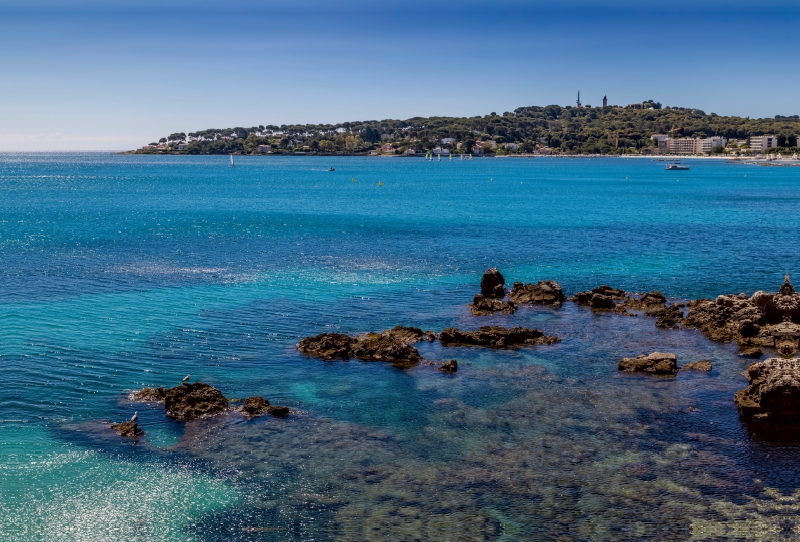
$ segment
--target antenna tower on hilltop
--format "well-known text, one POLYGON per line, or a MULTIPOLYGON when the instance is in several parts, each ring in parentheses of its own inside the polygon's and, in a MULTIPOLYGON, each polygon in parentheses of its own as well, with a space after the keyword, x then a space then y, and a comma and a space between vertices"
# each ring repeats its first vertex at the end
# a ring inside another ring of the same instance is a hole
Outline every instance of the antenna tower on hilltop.
POLYGON ((578 108, 580 108, 582 104, 581 105, 580 96, 580 91, 578 91, 577 105, 578 108))

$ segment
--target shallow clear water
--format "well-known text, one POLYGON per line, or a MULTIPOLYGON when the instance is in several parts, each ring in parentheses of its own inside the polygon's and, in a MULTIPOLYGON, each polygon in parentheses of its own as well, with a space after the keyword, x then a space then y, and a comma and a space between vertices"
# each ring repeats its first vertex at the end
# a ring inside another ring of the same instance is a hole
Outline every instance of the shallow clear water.
POLYGON ((659 290, 678 299, 778 288, 784 273, 798 273, 800 170, 694 161, 690 171, 665 172, 663 163, 632 159, 520 159, 426 162, 418 159, 241 157, 231 169, 226 157, 147 157, 92 154, 2 154, 0 160, 0 425, 0 540, 338 540, 699 539, 783 539, 796 535, 794 517, 800 502, 798 427, 752 428, 740 422, 731 396, 746 383, 740 373, 748 364, 731 345, 710 343, 694 330, 659 330, 651 318, 598 315, 568 303, 561 309, 522 308, 514 316, 472 317, 466 308, 486 267, 499 266, 509 282, 556 279, 568 294, 605 283, 633 291, 659 290), (293 347, 301 337, 324 331, 363 332, 405 324, 438 331, 451 325, 472 329, 490 323, 533 326, 563 339, 559 344, 509 351, 421 345, 428 360, 459 359, 459 373, 447 376, 426 365, 403 371, 380 363, 327 363, 302 356, 293 347), (161 408, 127 402, 127 392, 148 385, 175 385, 187 372, 233 397, 257 394, 297 411, 287 419, 261 418, 249 422, 234 413, 184 425, 166 419, 161 408), (618 358, 657 350, 675 352, 680 363, 711 358, 715 371, 663 379, 617 374, 618 358), (104 422, 125 420, 137 409, 147 437, 135 444, 110 434, 104 422))

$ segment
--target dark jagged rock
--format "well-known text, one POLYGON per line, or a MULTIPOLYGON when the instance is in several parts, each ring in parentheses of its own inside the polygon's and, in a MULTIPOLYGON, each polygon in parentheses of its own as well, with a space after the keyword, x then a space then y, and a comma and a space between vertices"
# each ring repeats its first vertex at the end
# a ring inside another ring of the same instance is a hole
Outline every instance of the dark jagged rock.
POLYGON ((505 292, 504 288, 505 280, 503 276, 497 268, 489 268, 484 274, 481 280, 481 294, 487 297, 496 297, 501 298, 505 296, 505 292))
POLYGON ((521 282, 515 282, 509 296, 511 300, 519 304, 537 304, 559 306, 567 299, 557 281, 546 280, 540 281, 535 285, 531 283, 525 284, 521 282))
POLYGON ((590 307, 594 309, 613 309, 615 306, 614 298, 610 296, 597 293, 592 295, 589 303, 590 307))
POLYGON ((761 319, 762 315, 758 307, 750 303, 746 295, 741 294, 737 296, 732 295, 720 296, 714 301, 703 299, 691 302, 689 313, 682 323, 683 327, 697 328, 712 341, 729 342, 735 340, 739 335, 739 328, 746 322, 756 323, 761 319))
POLYGON ((453 359, 446 362, 442 363, 438 369, 440 371, 451 373, 457 372, 458 365, 457 360, 453 359))
POLYGON ((782 357, 792 357, 800 345, 800 326, 790 321, 784 321, 766 330, 773 338, 775 347, 782 357))
POLYGON ((745 348, 740 348, 739 353, 740 356, 750 358, 758 358, 762 357, 763 353, 761 349, 757 347, 743 347, 745 348))
POLYGON ((167 390, 164 403, 167 415, 179 421, 189 421, 201 416, 215 414, 226 410, 228 406, 228 401, 219 390, 207 384, 196 382, 197 383, 179 385, 167 390))
POLYGON ((580 305, 590 305, 594 295, 599 295, 609 297, 613 299, 625 299, 625 291, 620 289, 614 289, 606 285, 602 285, 600 286, 588 291, 579 292, 569 299, 580 305))
POLYGON ((516 311, 517 307, 515 301, 505 301, 495 298, 488 298, 481 294, 474 295, 473 303, 470 306, 471 311, 474 316, 488 316, 493 314, 496 312, 500 312, 505 315, 512 314, 516 311))
POLYGON ((635 358, 623 358, 618 365, 618 370, 630 372, 641 372, 660 375, 675 375, 678 370, 676 356, 671 353, 654 352, 647 356, 641 355, 635 358))
POLYGON ((131 394, 130 398, 132 401, 145 402, 164 402, 166 397, 167 389, 162 386, 155 388, 145 388, 131 394))
POLYGON ((419 363, 423 358, 415 348, 391 335, 383 335, 369 334, 356 342, 352 349, 351 356, 364 361, 382 361, 404 365, 419 363))
POLYGON ((427 330, 423 332, 423 335, 422 340, 429 342, 433 342, 436 340, 437 336, 435 332, 433 331, 427 330))
POLYGON ((781 421, 800 421, 800 359, 795 358, 789 359, 770 358, 762 362, 752 363, 744 373, 749 382, 749 387, 736 393, 734 399, 739 408, 740 413, 745 416, 781 421))
POLYGON ((700 371, 710 372, 712 369, 712 365, 710 360, 702 360, 687 364, 681 367, 680 370, 685 371, 685 370, 700 371))
POLYGON ((455 328, 447 328, 438 336, 443 346, 465 345, 480 346, 486 346, 496 348, 507 348, 521 346, 544 344, 550 344, 560 341, 560 338, 544 335, 541 331, 530 328, 516 327, 508 329, 500 326, 485 326, 476 331, 469 332, 459 330, 455 328))
POLYGON ((244 404, 241 409, 242 412, 250 416, 256 416, 262 414, 267 411, 270 407, 269 401, 262 397, 258 396, 250 396, 245 399, 244 404))
POLYGON ((319 357, 327 361, 337 359, 341 359, 346 360, 350 358, 352 348, 359 340, 345 334, 335 333, 323 333, 315 336, 302 339, 297 346, 298 350, 303 353, 312 356, 319 357))
POLYGON ((291 412, 289 408, 285 406, 270 406, 267 413, 273 416, 279 417, 283 417, 288 416, 291 412))
POLYGON ((133 421, 128 421, 118 424, 111 424, 110 427, 123 437, 133 438, 137 438, 145 433, 139 428, 137 422, 133 421))

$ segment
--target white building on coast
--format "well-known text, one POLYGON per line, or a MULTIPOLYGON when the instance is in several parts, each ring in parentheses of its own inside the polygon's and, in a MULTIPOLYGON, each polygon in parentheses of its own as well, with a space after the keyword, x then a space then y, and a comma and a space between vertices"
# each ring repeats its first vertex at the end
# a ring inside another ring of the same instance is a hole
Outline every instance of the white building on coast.
POLYGON ((726 144, 726 139, 722 137, 716 136, 708 138, 671 138, 667 136, 658 134, 651 137, 658 143, 659 154, 684 154, 682 155, 709 153, 716 147, 724 147, 726 144))
POLYGON ((777 138, 773 135, 763 135, 761 136, 752 136, 750 139, 750 150, 759 153, 778 146, 777 142, 777 138))

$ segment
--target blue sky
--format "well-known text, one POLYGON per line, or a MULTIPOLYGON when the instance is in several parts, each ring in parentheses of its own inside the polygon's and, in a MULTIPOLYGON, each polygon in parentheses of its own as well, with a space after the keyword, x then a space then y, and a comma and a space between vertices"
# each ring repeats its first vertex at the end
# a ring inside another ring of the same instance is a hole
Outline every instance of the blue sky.
POLYGON ((524 105, 573 104, 579 89, 584 104, 599 105, 605 93, 613 105, 649 100, 713 112, 755 117, 800 114, 800 38, 800 6, 797 2, 685 1, 662 2, 492 1, 323 2, 314 0, 283 2, 241 0, 237 2, 124 0, 118 1, 0 0, 0 150, 129 149, 176 131, 264 124, 335 122, 434 115, 470 116, 510 110, 524 105))

